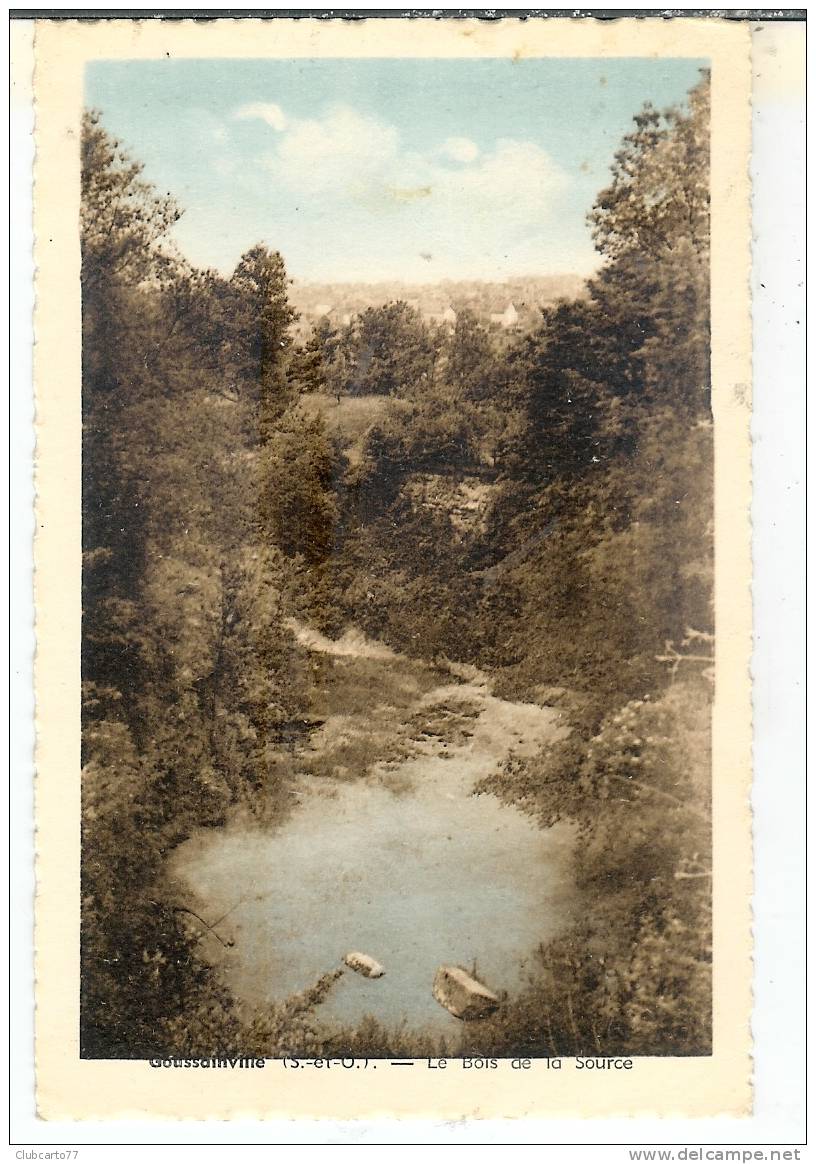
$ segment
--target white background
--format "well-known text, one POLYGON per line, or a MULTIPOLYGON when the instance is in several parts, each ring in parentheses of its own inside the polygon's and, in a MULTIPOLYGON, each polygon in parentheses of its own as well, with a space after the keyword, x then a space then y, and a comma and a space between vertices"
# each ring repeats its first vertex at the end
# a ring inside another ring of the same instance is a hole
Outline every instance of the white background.
POLYGON ((416 1144, 441 1145, 477 1156, 502 1144, 537 1145, 521 1149, 552 1160, 629 1161, 628 1145, 716 1146, 777 1147, 804 1143, 804 469, 805 447, 804 335, 804 127, 803 24, 780 22, 754 26, 754 138, 752 168, 754 187, 754 587, 755 609, 754 698, 755 732, 755 1116, 746 1120, 533 1121, 462 1123, 235 1122, 231 1123, 45 1123, 35 1118, 33 1094, 32 868, 33 628, 31 548, 33 532, 33 409, 31 383, 32 306, 31 213, 32 115, 30 85, 30 23, 21 21, 12 25, 14 72, 11 103, 12 237, 10 464, 11 708, 11 1128, 8 1158, 81 1144, 78 1160, 166 1159, 228 1159, 238 1151, 269 1156, 306 1150, 267 1145, 325 1144, 344 1155, 358 1144, 388 1144, 387 1156, 417 1152, 416 1144))

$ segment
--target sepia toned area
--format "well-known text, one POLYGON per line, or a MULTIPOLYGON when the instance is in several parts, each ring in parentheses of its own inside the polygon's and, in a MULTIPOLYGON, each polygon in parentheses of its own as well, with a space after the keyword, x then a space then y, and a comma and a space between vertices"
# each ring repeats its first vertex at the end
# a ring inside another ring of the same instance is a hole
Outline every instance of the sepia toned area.
MULTIPOLYGON (((709 354, 709 82, 706 70, 687 65, 694 78, 677 101, 635 105, 623 135, 610 142, 593 198, 578 208, 596 259, 584 269, 501 270, 496 279, 472 256, 504 237, 474 230, 457 238, 459 257, 423 280, 412 267, 360 278, 365 238, 345 238, 349 279, 332 258, 342 224, 327 214, 312 238, 310 278, 292 278, 284 229, 244 249, 233 266, 193 262, 179 193, 156 186, 132 146, 108 126, 104 104, 86 112, 82 138, 83 606, 81 1056, 90 1059, 220 1056, 701 1056, 711 1054, 711 708, 713 689, 713 473, 709 354)), ((537 155, 495 146, 509 221, 520 168, 537 155)), ((235 120, 287 128, 280 104, 255 102, 235 120)), ((449 168, 477 161, 468 127, 446 141, 449 168)), ((345 130, 336 117, 321 139, 334 198, 342 176, 330 147, 345 130)), ((479 186, 448 180, 449 231, 479 186)), ((404 184, 398 202, 433 199, 435 186, 404 184)), ((276 207, 273 170, 265 197, 276 207)), ((310 197, 333 203, 319 183, 310 197)))

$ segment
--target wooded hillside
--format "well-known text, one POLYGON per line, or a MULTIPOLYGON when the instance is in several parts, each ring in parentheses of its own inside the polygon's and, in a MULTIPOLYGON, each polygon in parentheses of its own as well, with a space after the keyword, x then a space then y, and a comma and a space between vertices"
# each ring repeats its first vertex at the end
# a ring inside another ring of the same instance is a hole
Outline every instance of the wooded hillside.
MULTIPOLYGON (((109 1057, 320 1050, 311 1014, 330 981, 249 1021, 205 961, 178 905, 161 892, 164 862, 198 825, 218 826, 239 810, 271 826, 291 811, 292 739, 310 731, 320 679, 291 622, 294 617, 333 637, 352 625, 428 664, 446 658, 488 670, 500 696, 562 706, 572 731, 532 759, 513 759, 481 789, 520 806, 544 827, 563 818, 578 824, 577 873, 593 904, 575 931, 542 948, 531 987, 496 1017, 472 1026, 472 1045, 486 1053, 701 1054, 710 1049, 710 784, 708 734, 712 657, 713 518, 709 343, 708 87, 704 78, 681 109, 639 112, 590 217, 602 268, 580 295, 550 303, 526 332, 496 331, 463 303, 450 327, 400 298, 364 306, 347 324, 324 318, 300 338, 283 256, 260 243, 244 255, 229 278, 191 267, 170 241, 180 209, 145 182, 139 166, 93 112, 84 121, 82 185, 83 405, 83 1055, 109 1057)), ((353 1052, 395 1049, 390 1033, 371 1027, 344 1036, 353 1052)))

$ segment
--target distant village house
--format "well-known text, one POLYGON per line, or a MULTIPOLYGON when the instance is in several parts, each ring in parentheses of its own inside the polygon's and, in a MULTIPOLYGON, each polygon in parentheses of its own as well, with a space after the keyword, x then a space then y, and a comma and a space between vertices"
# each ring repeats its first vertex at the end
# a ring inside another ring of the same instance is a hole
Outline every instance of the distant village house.
POLYGON ((452 329, 456 326, 457 314, 449 303, 446 307, 432 311, 425 312, 423 316, 424 320, 429 323, 433 323, 452 329))
POLYGON ((491 323, 496 324, 505 329, 509 329, 518 326, 519 320, 519 314, 514 305, 511 301, 502 313, 492 313, 490 316, 491 323))

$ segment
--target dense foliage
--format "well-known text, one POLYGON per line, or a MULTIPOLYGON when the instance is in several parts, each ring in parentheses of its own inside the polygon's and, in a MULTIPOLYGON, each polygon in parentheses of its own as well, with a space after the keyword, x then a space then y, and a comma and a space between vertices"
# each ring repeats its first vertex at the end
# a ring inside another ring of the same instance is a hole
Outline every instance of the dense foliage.
MULTIPOLYGON (((453 325, 429 324, 404 301, 368 308, 341 329, 324 320, 296 345, 283 258, 260 244, 243 256, 230 279, 193 269, 173 249, 169 232, 180 211, 152 189, 94 114, 87 115, 83 143, 84 511, 83 1054, 99 1056, 226 1052, 277 1054, 320 1046, 308 1016, 330 980, 265 1017, 243 1017, 201 956, 184 907, 161 886, 166 857, 196 826, 218 824, 239 808, 271 822, 291 810, 291 745, 315 706, 314 677, 290 622, 298 616, 333 634, 350 623, 425 661, 445 656, 491 669, 496 694, 529 701, 562 700, 572 732, 534 759, 512 761, 484 786, 548 824, 570 819, 578 830, 577 875, 590 903, 580 928, 544 948, 528 990, 494 1021, 473 1026, 472 1045, 491 1052, 696 1054, 710 1049, 709 679, 712 627, 712 429, 709 400, 707 83, 702 80, 683 109, 638 114, 590 218, 603 265, 582 296, 545 308, 533 330, 498 336, 463 309, 453 325)), ((353 1049, 403 1049, 371 1023, 346 1039, 353 1049)))

